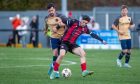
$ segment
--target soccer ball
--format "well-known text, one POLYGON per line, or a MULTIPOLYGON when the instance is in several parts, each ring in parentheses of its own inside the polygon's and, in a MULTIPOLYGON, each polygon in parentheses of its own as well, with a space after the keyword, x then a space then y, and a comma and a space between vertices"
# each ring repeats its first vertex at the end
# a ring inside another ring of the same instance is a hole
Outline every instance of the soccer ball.
POLYGON ((62 76, 66 78, 70 77, 72 74, 70 69, 68 68, 64 68, 62 71, 62 76))

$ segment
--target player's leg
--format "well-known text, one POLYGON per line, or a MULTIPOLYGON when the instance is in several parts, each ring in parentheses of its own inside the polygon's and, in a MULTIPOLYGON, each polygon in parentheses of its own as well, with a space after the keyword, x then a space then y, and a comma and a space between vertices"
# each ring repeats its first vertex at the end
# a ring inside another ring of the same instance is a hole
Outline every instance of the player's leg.
POLYGON ((121 60, 127 51, 126 42, 126 40, 121 40, 120 43, 121 41, 121 46, 122 50, 118 57, 119 60, 121 60))
POLYGON ((127 49, 126 44, 126 40, 120 40, 122 50, 118 56, 117 60, 117 64, 119 67, 123 67, 122 66, 121 60, 126 53, 127 53, 127 51, 126 47, 127 49))
POLYGON ((15 47, 16 44, 16 32, 17 31, 13 30, 13 43, 15 48, 16 46, 15 47))
POLYGON ((58 50, 56 49, 51 50, 53 51, 53 54, 52 61, 49 68, 48 73, 48 75, 50 75, 53 69, 54 64, 57 58, 57 54, 58 50))
POLYGON ((50 75, 53 69, 54 64, 58 56, 58 51, 59 53, 58 49, 60 45, 59 42, 60 40, 55 38, 51 38, 51 45, 53 54, 52 61, 49 68, 48 73, 48 75, 50 75))
POLYGON ((79 56, 80 56, 81 66, 82 72, 82 76, 85 77, 85 76, 93 74, 93 71, 88 71, 87 69, 86 60, 86 56, 85 58, 86 54, 85 51, 80 47, 76 47, 78 48, 74 48, 72 51, 73 53, 79 56))
POLYGON ((57 59, 54 66, 54 71, 58 71, 59 65, 61 64, 62 60, 66 53, 66 50, 62 49, 60 49, 60 54, 57 59))
POLYGON ((130 68, 132 67, 129 65, 129 62, 131 54, 131 39, 128 39, 127 42, 127 52, 125 56, 125 62, 124 66, 130 68))
POLYGON ((59 78, 60 76, 59 75, 59 71, 58 70, 61 62, 67 51, 66 47, 64 46, 66 45, 61 45, 60 53, 55 63, 54 64, 53 72, 51 73, 50 78, 51 79, 59 78))

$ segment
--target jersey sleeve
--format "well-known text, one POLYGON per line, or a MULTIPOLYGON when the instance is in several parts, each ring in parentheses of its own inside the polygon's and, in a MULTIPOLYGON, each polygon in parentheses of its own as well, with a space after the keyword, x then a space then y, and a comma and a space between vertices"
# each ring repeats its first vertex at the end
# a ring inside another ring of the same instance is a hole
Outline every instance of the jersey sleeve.
POLYGON ((119 22, 119 18, 116 18, 113 24, 116 26, 118 26, 119 22))
POLYGON ((68 28, 74 24, 75 23, 80 22, 78 20, 74 19, 68 18, 65 24, 66 24, 68 28))
POLYGON ((96 39, 102 42, 103 42, 103 39, 98 36, 98 35, 93 32, 90 32, 90 35, 91 37, 96 39))
POLYGON ((45 17, 44 21, 45 25, 44 24, 44 29, 48 29, 48 26, 47 21, 48 17, 45 17))
POLYGON ((66 23, 68 19, 65 15, 61 14, 57 14, 59 15, 57 16, 61 18, 63 23, 66 23))
POLYGON ((134 24, 132 19, 131 17, 130 25, 133 25, 134 24))
POLYGON ((47 21, 48 17, 45 17, 44 21, 45 25, 44 23, 44 29, 43 30, 45 35, 50 37, 51 35, 51 31, 47 23, 47 21))
POLYGON ((102 42, 103 42, 103 39, 101 38, 96 34, 88 29, 87 25, 86 27, 86 31, 87 29, 86 33, 90 35, 91 37, 96 39, 102 42))

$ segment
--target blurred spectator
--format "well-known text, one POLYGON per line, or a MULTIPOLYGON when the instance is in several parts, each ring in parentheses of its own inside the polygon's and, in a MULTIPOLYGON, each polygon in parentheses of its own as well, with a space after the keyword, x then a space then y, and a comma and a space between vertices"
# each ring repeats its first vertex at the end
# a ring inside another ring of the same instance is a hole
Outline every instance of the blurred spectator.
POLYGON ((21 26, 21 19, 19 14, 18 14, 14 17, 9 17, 10 22, 11 21, 13 28, 13 39, 14 47, 16 43, 19 43, 19 38, 20 38, 18 34, 17 28, 20 24, 21 26))
POLYGON ((8 41, 6 45, 8 47, 12 47, 12 45, 14 40, 13 39, 13 35, 10 35, 8 41))
POLYGON ((99 23, 95 22, 95 20, 92 20, 91 23, 88 24, 88 27, 90 31, 95 30, 100 30, 100 26, 99 23))
POLYGON ((69 11, 68 13, 68 17, 71 18, 72 18, 73 15, 72 12, 73 11, 69 11))
POLYGON ((27 32, 28 34, 27 30, 28 28, 26 23, 25 20, 22 20, 21 25, 17 27, 17 30, 19 30, 18 35, 19 33, 20 39, 20 43, 24 46, 22 47, 26 47, 27 41, 26 43, 27 32))
POLYGON ((98 22, 97 24, 97 22, 93 20, 92 23, 93 30, 100 30, 100 26, 98 22))
POLYGON ((46 44, 48 48, 52 47, 49 45, 51 45, 50 41, 51 37, 50 39, 51 33, 49 26, 47 30, 45 27, 44 32, 44 33, 46 37, 46 43, 48 44, 46 44))
POLYGON ((30 24, 31 30, 30 39, 30 43, 33 43, 33 46, 36 47, 38 46, 38 30, 37 32, 38 26, 38 20, 37 16, 33 16, 32 19, 31 23, 30 24))
POLYGON ((140 19, 137 27, 137 30, 140 30, 140 19))

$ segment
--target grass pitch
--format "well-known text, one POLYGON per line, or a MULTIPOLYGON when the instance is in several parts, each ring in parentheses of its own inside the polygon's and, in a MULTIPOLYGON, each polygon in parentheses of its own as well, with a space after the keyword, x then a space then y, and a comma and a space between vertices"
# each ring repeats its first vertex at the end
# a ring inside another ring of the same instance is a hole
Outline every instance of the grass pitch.
MULTIPOLYGON (((140 84, 140 50, 132 50, 132 56, 130 62, 130 66, 131 64, 132 68, 120 68, 116 66, 116 60, 117 56, 120 51, 118 50, 86 50, 87 57, 87 67, 89 70, 93 70, 95 72, 92 76, 84 77, 81 76, 80 61, 79 57, 73 55, 69 53, 65 56, 59 70, 62 71, 62 69, 66 67, 70 68, 72 72, 72 76, 70 78, 66 79, 62 77, 58 79, 54 80, 50 80, 48 74, 47 76, 47 72, 50 62, 51 62, 52 54, 51 50, 46 48, 39 49, 35 48, 34 49, 18 48, 0 48, 0 84, 140 84)), ((122 61, 124 62, 124 57, 122 61)))

